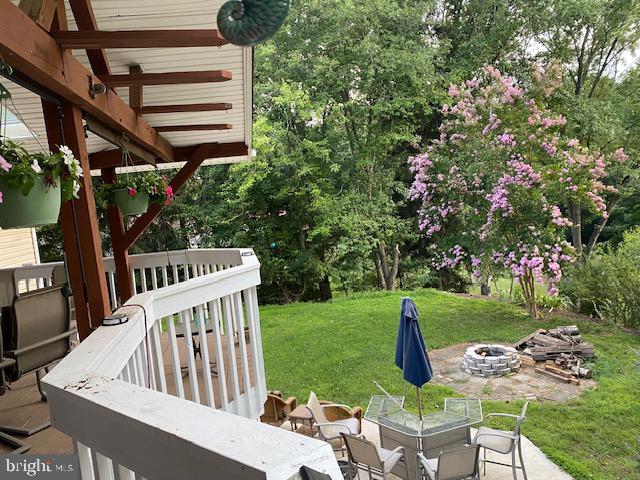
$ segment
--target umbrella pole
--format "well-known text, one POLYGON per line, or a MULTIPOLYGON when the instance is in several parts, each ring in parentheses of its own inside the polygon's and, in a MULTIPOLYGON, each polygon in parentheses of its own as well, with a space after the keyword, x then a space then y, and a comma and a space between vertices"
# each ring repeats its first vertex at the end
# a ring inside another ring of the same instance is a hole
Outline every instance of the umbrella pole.
POLYGON ((422 421, 423 417, 422 412, 421 398, 420 393, 420 388, 416 386, 416 390, 418 409, 420 421, 422 421))

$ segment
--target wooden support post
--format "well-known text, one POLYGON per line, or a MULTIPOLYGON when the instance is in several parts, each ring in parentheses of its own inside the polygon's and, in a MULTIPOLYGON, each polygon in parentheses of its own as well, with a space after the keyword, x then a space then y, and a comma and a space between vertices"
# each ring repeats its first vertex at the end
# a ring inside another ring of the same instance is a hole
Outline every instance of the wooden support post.
MULTIPOLYGON (((91 331, 90 326, 87 292, 85 288, 85 282, 82 264, 82 256, 79 244, 77 240, 72 201, 67 201, 62 204, 60 217, 61 231, 62 231, 68 279, 73 295, 76 319, 80 337, 85 339, 91 331)), ((50 151, 56 151, 63 143, 63 138, 57 105, 44 99, 42 105, 50 151)))
POLYGON ((83 175, 78 199, 64 202, 60 219, 71 286, 73 293, 79 334, 81 341, 90 334, 92 329, 100 325, 100 321, 111 311, 103 260, 103 256, 88 156, 85 140, 81 112, 79 108, 63 100, 60 111, 62 115, 62 127, 57 106, 47 101, 43 101, 43 109, 50 149, 55 152, 61 144, 67 144, 81 164, 83 175))
MULTIPOLYGON (((107 218, 109 226, 116 270, 116 278, 120 300, 120 304, 123 304, 132 297, 134 293, 131 278, 128 250, 124 243, 124 237, 125 233, 123 217, 119 209, 116 205, 111 205, 107 207, 107 218)), ((102 178, 105 183, 116 183, 116 172, 114 167, 102 169, 102 178)))

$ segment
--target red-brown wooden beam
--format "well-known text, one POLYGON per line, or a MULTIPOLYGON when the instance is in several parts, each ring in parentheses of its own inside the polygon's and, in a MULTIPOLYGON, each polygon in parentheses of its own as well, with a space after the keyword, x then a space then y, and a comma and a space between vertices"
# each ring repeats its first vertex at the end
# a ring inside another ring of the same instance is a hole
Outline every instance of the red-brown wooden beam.
POLYGON ((87 337, 93 329, 99 326, 102 319, 111 312, 104 268, 102 248, 93 189, 81 110, 67 101, 63 102, 59 112, 57 106, 47 101, 43 101, 43 110, 50 149, 55 152, 59 145, 67 144, 81 164, 83 175, 78 199, 63 202, 60 219, 70 283, 73 294, 79 335, 81 340, 87 337), (60 113, 63 120, 60 124, 60 113))
MULTIPOLYGON (((98 27, 92 7, 91 0, 68 0, 73 13, 78 30, 85 31, 97 31, 98 27)), ((102 49, 97 48, 95 49, 87 49, 86 53, 94 74, 99 75, 111 74, 108 59, 106 51, 102 49)))
POLYGON ((61 50, 57 42, 9 0, 0 0, 0 53, 6 62, 23 75, 31 78, 34 83, 81 108, 104 124, 126 135, 129 139, 167 161, 173 161, 173 149, 167 140, 163 138, 129 106, 111 90, 103 94, 92 95, 89 90, 89 80, 96 84, 102 82, 69 53, 61 50))
POLYGON ((231 103, 201 103, 199 104, 189 104, 167 105, 147 106, 143 106, 140 108, 135 108, 136 112, 143 115, 150 114, 178 113, 189 112, 218 111, 231 110, 233 107, 231 103))
MULTIPOLYGON (((207 144, 203 144, 196 147, 189 159, 179 172, 175 175, 170 184, 173 190, 174 194, 178 192, 206 159, 210 157, 211 145, 207 144)), ((159 214, 164 205, 153 204, 149 208, 147 212, 138 218, 126 233, 124 244, 128 250, 150 225, 159 214)))
POLYGON ((20 0, 19 7, 20 9, 42 28, 48 31, 51 29, 56 15, 62 16, 60 24, 66 25, 65 17, 64 4, 63 0, 20 0))
POLYGON ((103 75, 99 77, 108 87, 120 87, 136 85, 140 86, 151 85, 160 85, 183 84, 201 83, 224 82, 232 79, 232 72, 225 70, 217 70, 215 71, 172 72, 162 73, 124 74, 114 75, 103 75))
MULTIPOLYGON (((112 244, 114 259, 116 270, 116 278, 120 303, 123 304, 134 295, 133 287, 130 272, 130 265, 128 251, 124 243, 125 235, 124 220, 119 208, 115 205, 109 205, 107 208, 107 216, 112 244)), ((101 169, 102 179, 104 183, 116 183, 116 172, 114 167, 101 169)))
POLYGON ((185 125, 181 125, 159 126, 155 127, 158 132, 173 132, 196 131, 226 130, 232 129, 234 125, 227 123, 221 124, 201 124, 185 125))
POLYGON ((64 48, 77 49, 94 49, 107 48, 111 49, 128 48, 162 48, 185 47, 204 47, 221 46, 228 43, 216 29, 202 29, 200 30, 150 30, 128 31, 69 31, 57 33, 53 36, 64 48))
MULTIPOLYGON (((248 155, 248 146, 242 142, 231 142, 229 143, 218 143, 204 144, 209 146, 209 159, 214 158, 221 158, 248 155)), ((97 170, 112 167, 118 167, 122 166, 122 152, 118 148, 90 154, 90 162, 92 169, 97 170)), ((174 147, 174 156, 175 162, 186 162, 198 146, 188 146, 184 147, 174 147)), ((149 163, 138 158, 132 158, 134 165, 143 165, 149 163)))
MULTIPOLYGON (((82 255, 78 239, 78 234, 75 223, 73 206, 71 201, 62 202, 60 222, 65 255, 65 260, 69 284, 73 294, 75 314, 80 337, 85 339, 91 332, 90 313, 89 313, 87 293, 85 286, 85 280, 82 265, 82 255)), ((58 147, 64 143, 57 105, 43 99, 42 104, 49 146, 52 151, 56 151, 58 147)))

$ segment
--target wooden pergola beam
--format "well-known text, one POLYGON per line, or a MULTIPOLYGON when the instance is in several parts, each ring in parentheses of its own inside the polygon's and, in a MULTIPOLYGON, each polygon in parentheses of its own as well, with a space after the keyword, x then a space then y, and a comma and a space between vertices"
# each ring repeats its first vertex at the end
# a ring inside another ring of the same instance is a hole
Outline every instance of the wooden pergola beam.
POLYGON ((231 110, 233 107, 231 103, 226 103, 211 103, 189 104, 165 105, 147 106, 143 106, 140 108, 135 108, 136 112, 143 115, 150 114, 178 113, 189 112, 220 111, 231 110))
MULTIPOLYGON (((248 146, 242 142, 231 142, 229 143, 213 143, 207 144, 209 149, 209 156, 205 160, 210 159, 248 155, 248 146)), ((90 154, 90 162, 92 170, 101 170, 106 168, 122 166, 122 153, 120 149, 114 149, 90 154)), ((198 146, 187 146, 183 147, 174 147, 174 158, 176 162, 186 162, 198 146)), ((134 165, 143 165, 149 162, 135 156, 132 160, 134 165)))
MULTIPOLYGON (((93 10, 92 5, 90 0, 68 0, 78 29, 82 31, 94 31, 98 30, 97 22, 93 10)), ((105 50, 96 48, 97 49, 87 49, 86 53, 94 74, 99 75, 105 75, 111 73, 107 54, 105 50)))
POLYGON ((222 124, 204 124, 182 125, 159 126, 155 128, 159 132, 173 132, 196 131, 224 130, 233 129, 233 125, 228 123, 224 123, 222 124))
MULTIPOLYGON (((53 23, 56 14, 63 16, 65 15, 64 8, 64 2, 61 0, 20 0, 19 8, 35 22, 41 27, 47 31, 51 30, 53 23)), ((63 21, 62 23, 67 23, 63 21)))
MULTIPOLYGON (((206 159, 210 157, 210 154, 213 148, 212 144, 203 144, 196 147, 183 167, 175 176, 169 184, 172 188, 175 195, 178 192, 206 159)), ((138 218, 125 234, 124 247, 128 250, 151 224, 165 206, 163 205, 154 204, 149 206, 149 208, 147 212, 138 218)))
POLYGON ((129 106, 112 91, 107 89, 104 94, 90 92, 90 83, 101 84, 100 79, 93 74, 68 52, 64 53, 56 41, 9 0, 0 0, 0 54, 15 70, 28 77, 38 86, 59 96, 84 110, 106 125, 127 135, 130 140, 151 151, 166 161, 173 161, 173 149, 169 142, 163 138, 129 106))
POLYGON ((74 49, 100 49, 108 48, 112 49, 127 48, 162 48, 185 47, 204 47, 221 46, 228 43, 216 29, 201 29, 199 30, 143 30, 121 31, 72 31, 58 32, 53 36, 63 48, 74 49))
POLYGON ((109 75, 102 75, 100 78, 104 84, 110 87, 141 86, 150 85, 160 85, 183 84, 201 83, 224 82, 232 79, 232 72, 225 70, 218 70, 214 71, 173 72, 161 73, 149 73, 109 75))

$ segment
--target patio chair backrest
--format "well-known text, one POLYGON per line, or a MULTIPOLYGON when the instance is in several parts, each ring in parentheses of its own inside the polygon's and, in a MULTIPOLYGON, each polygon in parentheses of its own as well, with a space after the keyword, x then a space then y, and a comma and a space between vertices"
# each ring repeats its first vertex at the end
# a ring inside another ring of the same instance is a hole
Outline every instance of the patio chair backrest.
POLYGON ((307 407, 311 413, 316 423, 329 423, 329 421, 324 413, 323 409, 318 399, 316 394, 312 391, 309 396, 308 402, 307 403, 307 407))
POLYGON ((366 465, 381 470, 384 468, 380 459, 376 445, 364 438, 342 433, 349 457, 353 463, 366 465))
POLYGON ((6 355, 15 359, 17 364, 9 372, 10 379, 14 381, 24 374, 44 367, 64 357, 70 350, 70 336, 74 334, 70 326, 70 314, 67 287, 62 284, 25 293, 14 299, 9 321, 3 324, 5 337, 6 355))
POLYGON ((458 480, 476 476, 478 473, 478 465, 479 445, 470 445, 444 451, 440 452, 438 463, 438 467, 437 480, 458 480))
POLYGON ((514 433, 519 436, 520 434, 521 425, 526 419, 526 414, 529 402, 527 400, 524 404, 520 414, 517 419, 516 426, 514 433))

